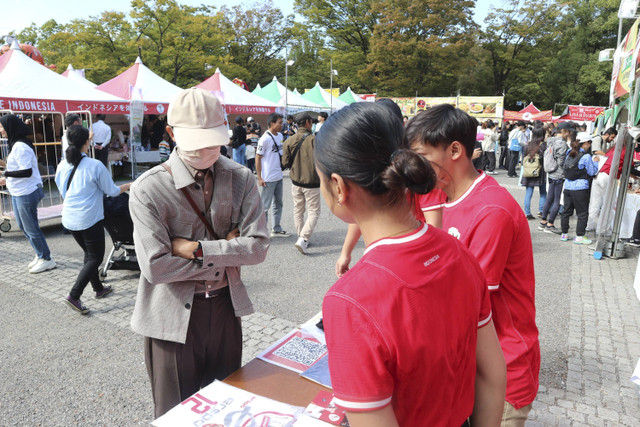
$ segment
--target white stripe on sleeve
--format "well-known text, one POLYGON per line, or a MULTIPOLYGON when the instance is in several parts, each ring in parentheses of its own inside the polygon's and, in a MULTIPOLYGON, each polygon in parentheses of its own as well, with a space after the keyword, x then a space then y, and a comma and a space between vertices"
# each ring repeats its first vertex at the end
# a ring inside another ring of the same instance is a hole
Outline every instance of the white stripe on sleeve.
POLYGON ((478 328, 479 328, 485 325, 491 320, 492 316, 492 312, 490 312, 487 318, 478 322, 478 328))
POLYGON ((380 409, 384 407, 390 403, 392 398, 390 397, 379 401, 373 402, 357 402, 349 401, 341 399, 334 397, 334 401, 337 405, 346 409, 359 410, 371 410, 380 409))

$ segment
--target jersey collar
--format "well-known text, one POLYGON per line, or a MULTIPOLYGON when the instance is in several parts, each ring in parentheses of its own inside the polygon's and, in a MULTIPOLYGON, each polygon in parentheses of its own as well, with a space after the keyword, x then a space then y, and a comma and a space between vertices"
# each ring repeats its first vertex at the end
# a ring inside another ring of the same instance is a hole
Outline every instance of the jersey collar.
POLYGON ((373 249, 379 246, 386 245, 402 244, 406 243, 411 242, 420 238, 426 233, 428 229, 428 225, 425 223, 420 229, 410 234, 401 237, 393 238, 384 238, 370 244, 365 250, 363 255, 365 255, 373 249))
POLYGON ((460 203, 467 197, 471 194, 477 185, 487 177, 486 173, 485 172, 481 172, 479 176, 476 178, 472 184, 466 191, 463 195, 456 200, 452 202, 444 204, 444 207, 449 208, 453 207, 460 203))

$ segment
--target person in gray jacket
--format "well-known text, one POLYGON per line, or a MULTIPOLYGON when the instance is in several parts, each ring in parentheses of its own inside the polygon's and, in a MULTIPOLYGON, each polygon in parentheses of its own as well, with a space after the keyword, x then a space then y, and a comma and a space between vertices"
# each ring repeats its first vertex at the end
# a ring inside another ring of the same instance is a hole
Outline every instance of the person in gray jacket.
MULTIPOLYGON (((560 209, 560 201, 565 178, 563 169, 568 147, 566 142, 571 132, 576 132, 571 122, 562 122, 555 129, 556 135, 547 139, 547 149, 544 151, 550 151, 557 166, 554 170, 547 170, 548 182, 547 198, 542 211, 542 218, 538 228, 541 231, 557 234, 561 234, 561 231, 554 226, 554 221, 560 209)), ((545 167, 548 162, 545 161, 545 167)))
POLYGON ((141 272, 135 307, 131 322, 133 331, 144 336, 145 360, 151 385, 156 418, 216 379, 223 379, 241 366, 242 336, 240 317, 254 312, 252 305, 240 276, 240 266, 258 264, 265 259, 269 244, 266 222, 255 178, 249 169, 220 155, 220 147, 229 142, 223 108, 214 94, 200 89, 189 89, 180 93, 169 105, 167 132, 178 145, 166 162, 146 172, 131 186, 130 209, 134 225, 134 241, 141 272))

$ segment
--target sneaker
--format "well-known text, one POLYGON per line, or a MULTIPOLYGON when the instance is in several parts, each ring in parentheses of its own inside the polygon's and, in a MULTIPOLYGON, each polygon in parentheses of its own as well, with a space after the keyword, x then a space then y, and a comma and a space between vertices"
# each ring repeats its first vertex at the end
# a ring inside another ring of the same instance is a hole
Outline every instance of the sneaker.
POLYGON ((50 270, 56 267, 56 263, 52 260, 54 259, 47 260, 43 259, 39 259, 34 266, 29 269, 29 273, 34 274, 50 270))
POLYGON ((308 254, 307 249, 308 245, 308 241, 302 238, 298 238, 295 244, 295 247, 299 250, 301 254, 305 255, 308 254))
POLYGON ((28 264, 28 269, 30 269, 38 262, 39 258, 37 255, 36 255, 34 259, 28 264))
POLYGON ((284 230, 277 231, 273 230, 270 232, 271 237, 288 237, 291 235, 284 230))
POLYGON ((563 241, 568 241, 569 237, 568 238, 568 234, 561 234, 561 236, 560 240, 563 241))
POLYGON ((547 223, 546 222, 544 223, 541 222, 538 226, 538 230, 540 231, 544 231, 547 227, 547 223))
POLYGON ((542 218, 542 212, 541 211, 537 213, 537 217, 539 218, 542 218))
POLYGON ((103 298, 110 294, 113 290, 112 286, 104 286, 103 290, 101 291, 96 292, 96 298, 99 299, 103 298))
POLYGON ((576 244, 581 244, 588 245, 592 243, 592 240, 589 239, 584 236, 576 236, 573 242, 576 244))
POLYGON ((530 214, 525 217, 529 220, 537 219, 532 215, 530 214))
POLYGON ((486 172, 490 175, 498 175, 498 172, 494 171, 493 171, 486 172))
POLYGON ((76 300, 71 297, 72 296, 67 296, 64 301, 68 305, 74 310, 80 313, 81 314, 86 315, 90 310, 82 304, 81 300, 80 299, 76 300))
POLYGON ((547 227, 545 227, 544 232, 549 233, 557 234, 561 234, 561 231, 558 229, 552 224, 551 225, 547 225, 547 227))
POLYGON ((640 247, 640 240, 638 239, 631 239, 625 244, 627 245, 635 247, 640 247))

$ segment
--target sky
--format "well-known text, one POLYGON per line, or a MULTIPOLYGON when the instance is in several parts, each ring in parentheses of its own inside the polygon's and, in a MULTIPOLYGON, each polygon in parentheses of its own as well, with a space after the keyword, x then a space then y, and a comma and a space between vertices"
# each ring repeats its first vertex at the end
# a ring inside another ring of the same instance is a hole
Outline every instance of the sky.
MULTIPOLYGON (((12 31, 18 32, 32 23, 40 25, 50 19, 54 19, 61 24, 66 23, 74 19, 96 16, 105 10, 114 10, 129 13, 131 0, 109 0, 105 2, 92 0, 83 2, 76 0, 0 0, 2 8, 2 18, 0 22, 0 38, 12 31)), ((226 5, 230 7, 240 4, 245 6, 251 2, 239 0, 229 0, 225 1, 215 0, 179 0, 179 3, 195 6, 203 3, 216 6, 226 5)), ((491 5, 500 5, 503 0, 477 0, 475 16, 475 21, 481 23, 488 12, 491 5)), ((273 0, 274 5, 278 7, 286 14, 293 13, 294 0, 273 0)))

